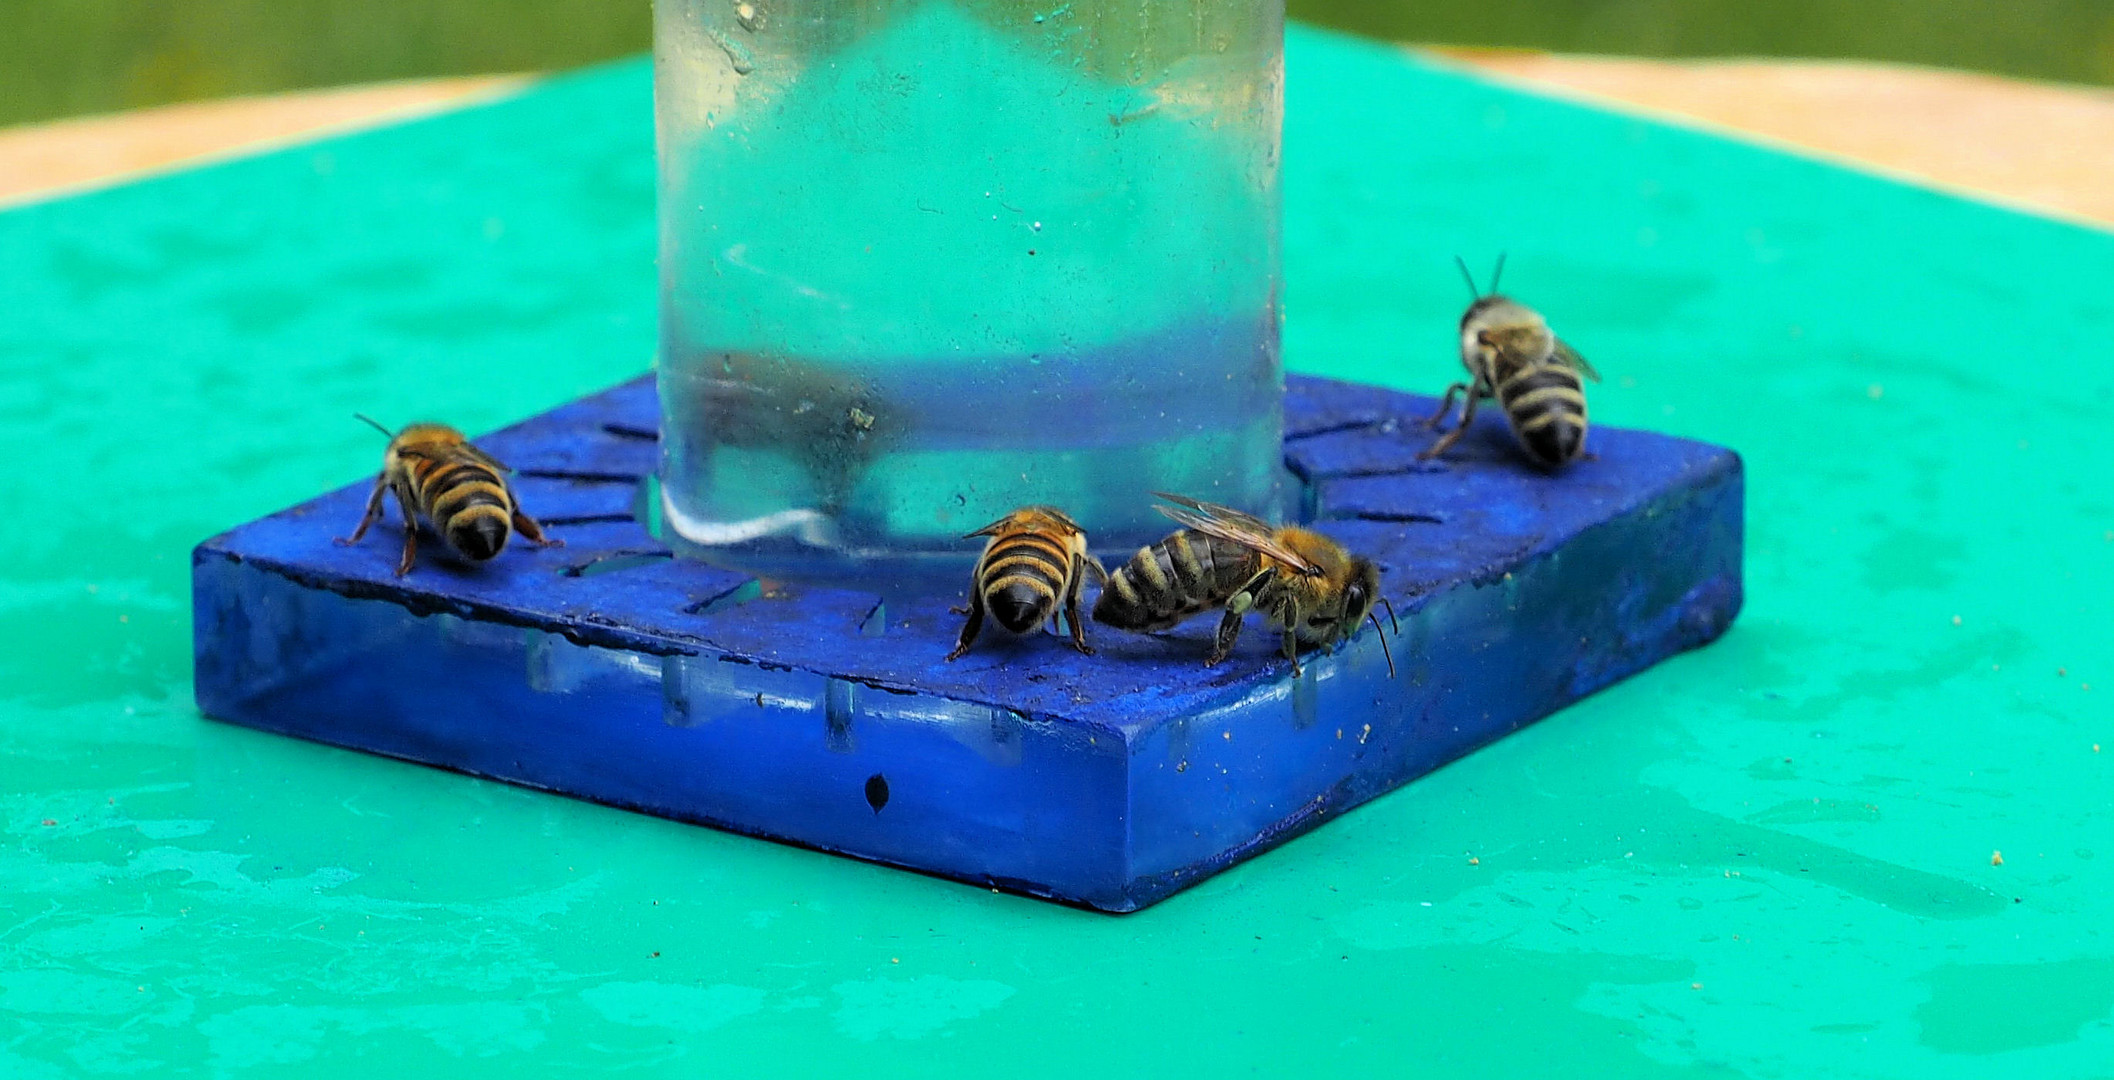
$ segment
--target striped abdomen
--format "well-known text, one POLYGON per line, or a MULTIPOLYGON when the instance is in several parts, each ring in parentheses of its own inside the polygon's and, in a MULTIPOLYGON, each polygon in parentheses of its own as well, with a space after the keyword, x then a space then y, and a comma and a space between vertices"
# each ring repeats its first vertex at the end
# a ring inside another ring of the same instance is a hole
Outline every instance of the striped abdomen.
POLYGON ((407 471, 417 507, 458 553, 476 562, 495 557, 507 544, 513 512, 511 496, 500 474, 481 462, 461 455, 437 458, 410 458, 407 471))
POLYGON ((1092 612, 1094 620, 1122 629, 1152 632, 1171 628, 1187 618, 1220 607, 1261 569, 1261 558, 1253 550, 1229 541, 1184 529, 1138 551, 1125 565, 1112 573, 1092 612))
POLYGON ((1013 532, 995 538, 982 557, 976 575, 976 584, 988 609, 1003 627, 1014 633, 1025 633, 1054 616, 1061 599, 1068 593, 1073 558, 1064 541, 1042 532, 1013 532))
POLYGON ((1582 449, 1587 428, 1585 399, 1578 373, 1562 363, 1527 364, 1496 385, 1496 396, 1517 438, 1531 457, 1546 467, 1562 466, 1577 456, 1582 449))

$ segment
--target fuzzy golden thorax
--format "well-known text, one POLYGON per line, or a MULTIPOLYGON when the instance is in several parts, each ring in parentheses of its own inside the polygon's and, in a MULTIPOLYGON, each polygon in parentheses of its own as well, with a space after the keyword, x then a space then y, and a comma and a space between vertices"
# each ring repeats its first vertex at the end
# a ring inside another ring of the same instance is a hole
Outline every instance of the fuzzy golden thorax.
POLYGON ((1060 538, 1068 542, 1076 539, 1083 549, 1084 533, 1080 526, 1064 513, 1054 508, 1038 505, 1021 508, 968 535, 993 537, 993 541, 1007 536, 1030 533, 1060 538))
POLYGON ((443 459, 458 452, 468 441, 460 431, 447 425, 436 423, 415 423, 406 426, 392 438, 385 453, 385 469, 395 473, 405 468, 403 458, 443 459))
POLYGON ((1324 645, 1351 636, 1373 607, 1380 594, 1379 568, 1368 559, 1353 555, 1331 539, 1315 531, 1288 525, 1277 532, 1278 541, 1316 567, 1320 574, 1304 574, 1278 564, 1277 586, 1283 599, 1272 616, 1279 628, 1291 628, 1303 643, 1324 645), (1298 625, 1286 625, 1296 616, 1298 625))
POLYGON ((1497 383, 1523 366, 1545 363, 1555 349, 1556 339, 1541 315, 1532 309, 1503 297, 1487 297, 1470 306, 1461 323, 1462 362, 1472 375, 1482 377, 1486 383, 1497 383))

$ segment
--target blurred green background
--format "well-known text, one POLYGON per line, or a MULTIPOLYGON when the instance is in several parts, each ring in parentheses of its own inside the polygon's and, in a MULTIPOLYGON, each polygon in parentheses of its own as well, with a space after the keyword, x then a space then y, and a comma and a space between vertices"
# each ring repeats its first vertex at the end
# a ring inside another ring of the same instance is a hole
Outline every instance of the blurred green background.
MULTIPOLYGON (((643 50, 650 41, 648 0, 0 0, 0 125, 227 95, 434 75, 557 69, 643 50)), ((1729 56, 1855 57, 1975 69, 2045 79, 2114 84, 2114 0, 1288 0, 1293 17, 1381 38, 1452 45, 1517 47, 1666 57, 1729 56)))

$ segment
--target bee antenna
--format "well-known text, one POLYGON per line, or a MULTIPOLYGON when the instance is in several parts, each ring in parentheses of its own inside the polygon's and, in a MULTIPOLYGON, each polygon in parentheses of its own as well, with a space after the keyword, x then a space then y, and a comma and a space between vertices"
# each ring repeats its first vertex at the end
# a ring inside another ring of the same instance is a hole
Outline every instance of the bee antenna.
POLYGON ((1491 280, 1490 295, 1498 294, 1499 285, 1506 259, 1506 252, 1501 252, 1497 259, 1491 280))
POLYGON ((1472 299, 1480 300, 1483 294, 1477 285, 1469 268, 1462 256, 1456 255, 1455 260, 1458 267, 1471 292, 1472 299))
POLYGON ((1390 615, 1390 624, 1395 634, 1399 635, 1399 625, 1397 621, 1390 601, 1383 595, 1380 599, 1380 603, 1385 605, 1390 615))
POLYGON ((1372 624, 1383 649, 1383 655, 1386 660, 1389 671, 1390 678, 1394 678, 1396 673, 1386 635, 1381 629, 1374 614, 1369 609, 1368 617, 1372 624))
POLYGON ((390 430, 371 418, 361 413, 353 413, 355 418, 364 422, 381 432, 384 436, 393 438, 394 434, 390 430))

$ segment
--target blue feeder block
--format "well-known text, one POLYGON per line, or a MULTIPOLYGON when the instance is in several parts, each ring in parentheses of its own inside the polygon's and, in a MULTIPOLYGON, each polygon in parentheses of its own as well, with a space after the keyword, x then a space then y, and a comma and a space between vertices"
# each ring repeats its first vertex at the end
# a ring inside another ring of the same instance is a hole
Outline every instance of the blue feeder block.
POLYGON ((1742 603, 1743 470, 1733 451, 1638 431, 1596 428, 1589 445, 1599 454, 1552 478, 1524 466, 1494 408, 1442 464, 1418 463, 1433 399, 1296 376, 1287 381, 1285 461, 1304 484, 1304 517, 1379 564, 1401 625, 1392 679, 1370 628, 1334 655, 1310 655, 1296 681, 1257 620, 1226 664, 1203 667, 1215 618, 1203 617, 1163 638, 1089 627, 1098 655, 1084 658, 1053 637, 987 634, 964 659, 942 663, 962 625, 949 596, 899 603, 856 592, 796 587, 768 591, 741 575, 673 558, 639 521, 640 487, 657 463, 653 380, 638 379, 478 440, 517 470, 523 504, 568 545, 539 551, 519 544, 484 566, 465 566, 429 537, 410 576, 396 579, 393 513, 360 548, 332 545, 361 514, 365 480, 207 541, 193 553, 196 686, 200 710, 218 719, 1104 910, 1132 911, 1155 902, 1727 628, 1742 603))

